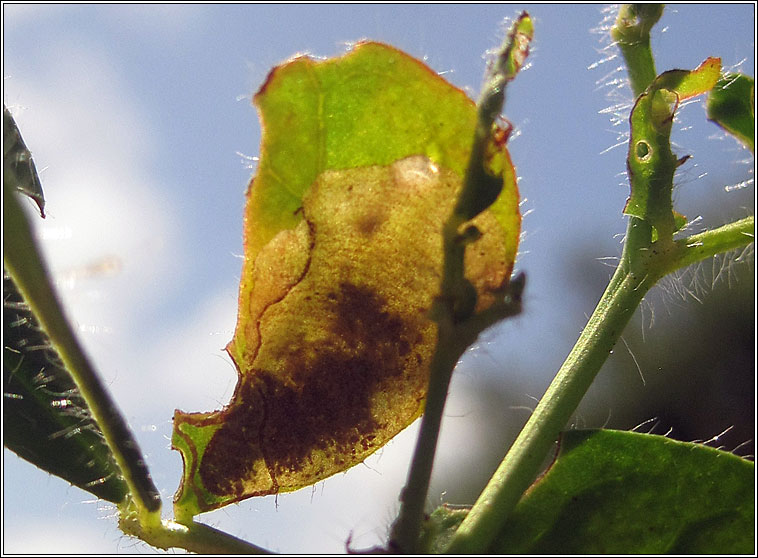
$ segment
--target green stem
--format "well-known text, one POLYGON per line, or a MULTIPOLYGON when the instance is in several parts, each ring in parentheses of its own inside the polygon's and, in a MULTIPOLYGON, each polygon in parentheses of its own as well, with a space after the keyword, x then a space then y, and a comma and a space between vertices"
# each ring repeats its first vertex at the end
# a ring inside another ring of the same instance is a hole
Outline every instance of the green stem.
POLYGON ((462 345, 452 321, 451 312, 439 320, 438 339, 430 369, 430 377, 425 408, 421 423, 418 437, 406 484, 400 497, 401 508, 391 534, 390 549, 410 553, 416 552, 438 439, 449 384, 454 367, 468 345, 462 345))
MULTIPOLYGON (((450 553, 481 553, 486 551, 526 489, 532 483, 558 435, 575 411, 645 294, 660 278, 668 273, 719 253, 745 246, 754 240, 754 218, 749 217, 718 229, 676 241, 666 234, 653 243, 651 223, 636 217, 630 217, 621 261, 598 305, 575 345, 522 431, 483 492, 453 536, 445 550, 450 553)), ((629 72, 630 83, 637 96, 655 79, 655 68, 650 47, 649 30, 660 17, 663 9, 659 6, 622 6, 612 33, 623 53, 629 72)), ((661 177, 662 170, 656 167, 653 178, 661 177)), ((646 192, 652 186, 645 183, 646 192)))
POLYGON ((199 554, 271 554, 271 552, 206 525, 194 522, 187 525, 177 523, 173 521, 163 521, 151 525, 147 525, 131 518, 127 515, 123 515, 119 525, 124 533, 136 537, 157 548, 167 550, 171 548, 179 548, 199 554))
POLYGON ((754 216, 750 216, 718 228, 694 235, 676 242, 679 249, 674 257, 662 269, 662 273, 666 274, 714 256, 718 254, 746 246, 754 241, 755 229, 754 216))
POLYGON ((675 250, 650 259, 649 226, 641 219, 631 218, 627 231, 627 240, 621 262, 577 342, 515 442, 475 504, 452 538, 445 552, 454 553, 484 553, 523 493, 533 481, 559 433, 571 417, 641 301, 650 288, 664 275, 720 253, 744 247, 754 241, 754 220, 752 216, 733 223, 678 241, 675 250))
POLYGON ((621 51, 626 63, 630 85, 635 96, 640 95, 657 76, 650 41, 650 29, 662 17, 663 9, 663 4, 626 4, 621 6, 615 23, 611 31, 611 36, 621 51))
POLYGON ((113 454, 130 491, 130 495, 140 514, 146 522, 160 521, 160 495, 153 483, 135 439, 111 397, 102 384, 66 319, 62 307, 50 282, 46 267, 39 254, 28 219, 19 202, 14 186, 3 181, 4 229, 12 232, 12 238, 6 234, 4 241, 4 263, 18 285, 19 290, 55 346, 66 368, 70 372, 113 454))
POLYGON ((519 296, 524 281, 519 281, 510 296, 479 315, 473 314, 476 303, 476 290, 464 276, 464 257, 466 241, 461 232, 466 223, 492 204, 502 191, 503 177, 493 175, 486 169, 487 152, 495 120, 502 112, 507 82, 514 78, 527 53, 533 30, 529 16, 524 12, 519 17, 506 37, 494 64, 487 72, 485 84, 477 106, 477 122, 469 162, 461 191, 455 207, 443 228, 443 273, 439 296, 432 310, 433 316, 438 325, 437 343, 430 367, 430 376, 424 412, 407 482, 400 497, 401 507, 390 536, 390 549, 408 553, 416 553, 420 542, 420 532, 446 398, 453 370, 468 346, 474 343, 480 332, 497 321, 520 311, 519 296))
POLYGON ((478 553, 486 550, 523 493, 533 481, 560 432, 569 420, 617 341, 640 301, 654 282, 648 277, 640 277, 630 272, 628 266, 622 264, 618 268, 579 339, 515 442, 475 504, 452 538, 446 553, 478 553))

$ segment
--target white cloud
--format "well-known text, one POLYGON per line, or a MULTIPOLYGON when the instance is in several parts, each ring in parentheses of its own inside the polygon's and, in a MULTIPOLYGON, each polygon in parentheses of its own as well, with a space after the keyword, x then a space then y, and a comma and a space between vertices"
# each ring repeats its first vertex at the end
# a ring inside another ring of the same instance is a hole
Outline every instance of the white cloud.
POLYGON ((163 292, 170 290, 171 274, 181 273, 184 258, 178 238, 179 230, 170 201, 164 193, 169 189, 150 174, 156 165, 154 133, 129 88, 102 50, 85 42, 70 38, 59 41, 45 68, 31 76, 19 77, 9 68, 10 77, 5 80, 5 98, 33 155, 41 177, 47 203, 48 219, 33 218, 45 258, 58 285, 58 290, 73 322, 78 326, 96 364, 110 380, 119 367, 113 365, 113 353, 119 347, 129 346, 123 339, 139 325, 142 312, 163 292))
POLYGON ((6 67, 9 77, 5 82, 5 100, 13 113, 40 172, 46 199, 47 220, 32 217, 43 252, 71 321, 79 330, 81 342, 126 417, 134 424, 139 440, 154 441, 155 433, 139 431, 144 422, 159 423, 169 421, 174 408, 161 398, 165 391, 149 389, 152 385, 162 386, 157 367, 146 364, 144 357, 161 338, 145 339, 146 314, 164 293, 171 292, 172 282, 184 272, 186 254, 174 206, 165 194, 171 187, 154 178, 156 133, 140 108, 139 102, 104 51, 84 40, 74 43, 70 37, 55 44, 55 54, 32 74, 6 67), (156 416, 155 402, 167 404, 156 416))
MULTIPOLYGON (((19 103, 10 107, 40 170, 47 203, 48 218, 44 222, 37 221, 47 259, 53 272, 65 274, 107 258, 112 266, 120 266, 116 288, 121 289, 128 283, 132 293, 139 292, 156 272, 176 264, 179 254, 165 249, 176 232, 169 202, 161 193, 166 188, 151 177, 153 143, 150 125, 140 113, 135 101, 106 58, 84 44, 75 45, 65 42, 58 47, 47 72, 37 76, 34 82, 11 77, 6 80, 6 101, 19 103)), ((108 301, 117 324, 134 301, 125 300, 120 304, 118 298, 108 301)))

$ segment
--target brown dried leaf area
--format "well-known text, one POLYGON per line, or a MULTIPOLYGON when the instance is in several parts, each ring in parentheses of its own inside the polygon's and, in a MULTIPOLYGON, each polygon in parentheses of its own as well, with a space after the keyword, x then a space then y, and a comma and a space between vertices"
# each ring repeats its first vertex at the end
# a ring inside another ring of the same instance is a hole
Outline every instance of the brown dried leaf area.
MULTIPOLYGON (((237 362, 240 379, 231 403, 220 412, 205 414, 176 413, 175 422, 216 429, 203 451, 193 447, 193 470, 186 479, 201 480, 204 489, 222 499, 210 497, 198 507, 206 510, 242 498, 300 489, 361 462, 416 419, 422 412, 437 327, 427 314, 439 289, 442 265, 442 225, 452 209, 461 180, 458 175, 436 166, 424 156, 410 156, 391 165, 323 172, 303 200, 303 220, 295 229, 280 232, 255 258, 254 290, 247 309, 250 325, 237 331, 228 351, 234 356, 240 336, 244 336, 244 362, 237 362)), ((491 304, 495 291, 503 286, 511 272, 499 224, 487 211, 473 221, 484 234, 467 251, 467 276, 479 290, 480 308, 491 304)))

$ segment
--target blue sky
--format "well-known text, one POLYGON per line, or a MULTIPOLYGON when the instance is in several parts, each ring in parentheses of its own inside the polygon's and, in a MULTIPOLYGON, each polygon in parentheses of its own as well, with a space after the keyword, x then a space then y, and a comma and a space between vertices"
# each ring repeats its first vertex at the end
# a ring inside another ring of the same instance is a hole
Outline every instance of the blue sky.
MULTIPOLYGON (((344 52, 350 42, 366 38, 390 43, 417 57, 476 98, 484 66, 483 54, 500 43, 506 18, 526 8, 535 18, 536 36, 528 67, 511 86, 505 112, 517 129, 510 148, 519 175, 525 215, 518 268, 528 273, 524 314, 488 333, 459 365, 448 408, 438 470, 445 472, 444 459, 460 460, 460 441, 472 438, 478 412, 477 385, 485 378, 512 382, 520 406, 532 406, 567 353, 592 308, 578 303, 565 264, 582 249, 595 250, 582 265, 603 270, 600 258, 618 256, 625 222, 620 213, 628 194, 623 140, 628 127, 622 115, 632 100, 607 37, 609 10, 603 5, 194 5, 27 5, 3 4, 3 96, 37 162, 48 202, 48 218, 36 227, 70 316, 143 447, 169 515, 171 497, 178 484, 182 459, 169 449, 172 410, 208 411, 227 403, 234 387, 235 371, 222 349, 233 333, 240 266, 243 196, 260 143, 260 128, 250 100, 272 66, 300 52, 329 57, 344 52)), ((349 534, 356 548, 379 544, 395 514, 415 433, 414 425, 363 465, 294 494, 249 500, 202 517, 204 521, 259 544, 285 552, 341 552, 349 534)), ((119 535, 112 508, 4 452, 4 542, 5 552, 151 552, 150 548, 119 535)), ((745 151, 706 120, 700 101, 683 106, 674 134, 678 153, 694 155, 677 176, 676 207, 689 218, 724 219, 722 205, 750 212, 754 186, 725 191, 725 187, 753 179, 753 163, 745 151)), ((653 42, 658 70, 695 67, 708 56, 721 56, 724 65, 754 75, 755 4, 670 5, 657 28, 653 42)), ((440 503, 448 482, 440 472, 433 483, 429 504, 440 503)), ((523 410, 505 409, 517 424, 526 418, 523 410)), ((613 397, 599 394, 599 404, 612 411, 613 397)))

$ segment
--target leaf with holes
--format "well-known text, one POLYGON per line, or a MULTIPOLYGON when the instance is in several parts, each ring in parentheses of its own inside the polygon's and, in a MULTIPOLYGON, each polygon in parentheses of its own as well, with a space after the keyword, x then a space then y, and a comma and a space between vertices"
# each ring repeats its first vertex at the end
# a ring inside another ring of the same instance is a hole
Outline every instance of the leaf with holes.
MULTIPOLYGON (((442 265, 442 224, 453 209, 469 157, 476 123, 475 103, 419 61, 391 47, 376 43, 361 43, 342 57, 322 61, 300 56, 274 69, 254 99, 263 123, 261 162, 248 191, 245 218, 245 250, 236 333, 227 348, 240 374, 232 400, 223 410, 209 413, 175 412, 173 446, 182 453, 185 466, 182 484, 175 498, 175 514, 181 519, 251 496, 297 490, 361 462, 422 414, 437 325, 427 315, 439 288, 442 265)), ((520 225, 514 169, 503 145, 499 143, 489 163, 506 184, 492 207, 472 220, 482 234, 466 251, 466 276, 477 289, 479 310, 492 304, 507 285, 515 257, 520 225)))

